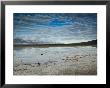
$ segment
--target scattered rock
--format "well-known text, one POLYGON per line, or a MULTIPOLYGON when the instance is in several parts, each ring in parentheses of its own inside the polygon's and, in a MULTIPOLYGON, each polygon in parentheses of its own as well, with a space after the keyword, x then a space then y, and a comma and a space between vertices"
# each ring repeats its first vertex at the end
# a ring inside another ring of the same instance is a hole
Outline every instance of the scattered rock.
POLYGON ((38 62, 38 64, 37 62, 38 66, 42 65, 38 62))
POLYGON ((95 60, 91 61, 94 62, 95 62, 95 60))
POLYGON ((65 58, 70 58, 68 56, 65 58))

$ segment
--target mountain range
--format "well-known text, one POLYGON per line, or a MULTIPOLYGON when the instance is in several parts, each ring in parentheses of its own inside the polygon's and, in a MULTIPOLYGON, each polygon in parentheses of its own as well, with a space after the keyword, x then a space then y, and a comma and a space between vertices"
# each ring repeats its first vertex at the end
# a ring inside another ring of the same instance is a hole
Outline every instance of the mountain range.
POLYGON ((79 46, 86 45, 97 45, 97 40, 93 40, 85 42, 73 43, 65 44, 61 43, 57 43, 43 42, 34 42, 30 40, 25 40, 17 38, 18 39, 14 39, 14 45, 17 46, 35 46, 40 45, 38 46, 42 45, 40 46, 44 45, 55 46, 65 46, 69 45, 70 46, 74 46, 81 45, 79 46))

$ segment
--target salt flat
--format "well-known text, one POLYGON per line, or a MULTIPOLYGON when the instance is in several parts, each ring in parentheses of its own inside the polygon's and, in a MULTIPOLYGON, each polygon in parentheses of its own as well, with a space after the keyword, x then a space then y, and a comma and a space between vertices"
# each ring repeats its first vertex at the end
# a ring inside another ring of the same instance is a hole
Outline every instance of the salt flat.
POLYGON ((97 49, 96 47, 88 46, 79 46, 75 47, 56 47, 40 48, 36 47, 16 48, 14 51, 14 61, 13 74, 16 75, 96 75, 97 73, 97 49))

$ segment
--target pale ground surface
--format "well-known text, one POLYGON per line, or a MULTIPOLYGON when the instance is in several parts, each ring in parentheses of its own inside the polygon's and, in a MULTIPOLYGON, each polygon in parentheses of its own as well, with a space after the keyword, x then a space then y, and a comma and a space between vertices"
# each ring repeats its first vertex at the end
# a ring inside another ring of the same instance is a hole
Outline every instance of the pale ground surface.
MULTIPOLYGON (((88 46, 86 47, 76 47, 72 48, 67 47, 53 48, 48 48, 39 49, 38 51, 38 48, 33 50, 32 48, 28 50, 26 49, 21 50, 20 53, 20 55, 26 53, 29 55, 30 55, 35 59, 32 59, 32 63, 29 59, 24 58, 26 56, 21 56, 25 59, 21 59, 18 53, 19 58, 15 56, 16 59, 14 59, 14 75, 97 75, 97 55, 96 51, 97 49, 96 47, 92 47, 88 46), (34 56, 34 53, 36 50, 37 52, 34 56), (41 53, 42 51, 43 53, 44 54, 42 56, 41 53), (37 56, 36 57, 36 58, 33 57, 37 56), (43 52, 48 52, 46 53, 43 52), (28 53, 29 52, 31 53, 28 53)), ((19 53, 17 50, 15 53, 16 55, 17 51, 19 53)))

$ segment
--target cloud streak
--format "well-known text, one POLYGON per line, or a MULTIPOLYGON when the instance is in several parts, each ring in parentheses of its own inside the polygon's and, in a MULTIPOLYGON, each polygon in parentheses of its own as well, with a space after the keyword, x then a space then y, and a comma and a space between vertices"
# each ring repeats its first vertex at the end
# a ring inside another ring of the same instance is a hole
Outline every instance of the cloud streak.
POLYGON ((97 14, 95 13, 14 13, 14 39, 18 38, 22 39, 26 41, 26 40, 30 40, 35 42, 52 43, 73 43, 87 41, 91 40, 96 39, 97 35, 97 14))

